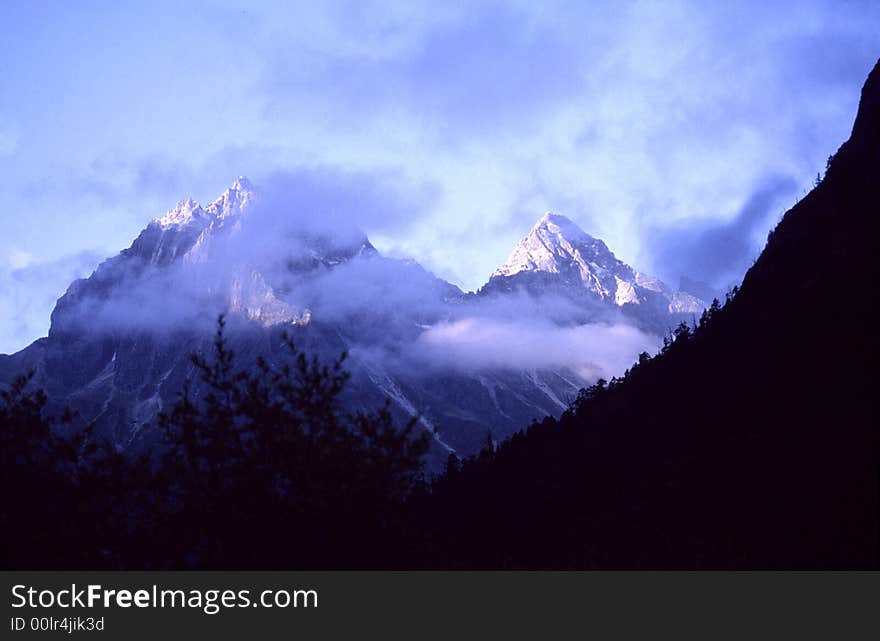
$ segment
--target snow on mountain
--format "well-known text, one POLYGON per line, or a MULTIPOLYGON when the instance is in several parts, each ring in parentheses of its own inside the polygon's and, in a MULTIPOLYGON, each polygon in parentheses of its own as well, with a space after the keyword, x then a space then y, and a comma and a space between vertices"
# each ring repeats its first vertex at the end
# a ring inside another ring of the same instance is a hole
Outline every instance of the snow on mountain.
POLYGON ((192 197, 181 201, 164 215, 153 220, 134 243, 132 249, 153 264, 165 264, 183 256, 185 261, 196 262, 204 259, 211 236, 221 230, 230 230, 240 225, 242 216, 254 205, 255 194, 251 183, 241 175, 220 197, 203 209, 192 197))
POLYGON ((616 275, 629 279, 633 278, 632 269, 616 258, 604 242, 587 234, 569 219, 562 215, 546 212, 536 223, 527 236, 518 243, 505 264, 494 271, 493 276, 511 276, 524 271, 541 271, 555 273, 564 273, 575 270, 586 287, 607 296, 610 291, 600 283, 616 275))
POLYGON ((239 176, 229 188, 217 199, 204 209, 195 201, 191 197, 181 201, 164 215, 155 219, 154 222, 164 229, 184 226, 193 223, 202 223, 206 224, 237 216, 254 201, 254 192, 253 187, 246 177, 239 176))
POLYGON ((587 296, 619 307, 649 304, 654 308, 661 302, 663 309, 658 313, 677 314, 700 313, 706 306, 703 301, 690 294, 675 292, 659 279, 634 269, 616 257, 603 241, 589 235, 566 216, 547 211, 535 224, 526 236, 518 242, 506 262, 493 273, 485 291, 509 290, 516 288, 518 283, 535 293, 534 276, 542 276, 540 287, 544 287, 548 279, 577 297, 587 296))
POLYGON ((204 211, 191 197, 181 201, 164 215, 156 219, 155 222, 164 229, 185 225, 191 222, 204 220, 206 215, 204 211))

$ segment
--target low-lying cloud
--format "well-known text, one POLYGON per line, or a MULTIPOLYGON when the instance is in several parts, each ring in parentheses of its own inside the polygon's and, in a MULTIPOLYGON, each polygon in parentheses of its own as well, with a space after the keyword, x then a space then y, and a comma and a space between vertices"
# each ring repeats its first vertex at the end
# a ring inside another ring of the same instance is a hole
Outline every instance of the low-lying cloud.
POLYGON ((555 369, 569 369, 585 380, 619 375, 637 359, 639 352, 655 352, 659 342, 658 337, 643 332, 629 325, 596 323, 576 326, 561 326, 539 319, 516 321, 486 317, 469 317, 457 321, 440 323, 428 329, 418 338, 413 347, 414 356, 435 367, 439 366, 465 370, 504 369, 522 370, 555 369))

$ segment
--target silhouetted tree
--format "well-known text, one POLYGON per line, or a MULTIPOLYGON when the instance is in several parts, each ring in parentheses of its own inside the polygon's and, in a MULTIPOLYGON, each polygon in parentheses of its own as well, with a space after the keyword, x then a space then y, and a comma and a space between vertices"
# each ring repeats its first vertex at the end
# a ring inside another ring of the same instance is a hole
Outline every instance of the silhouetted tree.
POLYGON ((107 443, 94 440, 88 426, 73 426, 69 412, 56 419, 46 416, 47 396, 32 386, 32 376, 20 377, 0 395, 0 527, 4 533, 3 558, 5 568, 339 567, 374 565, 399 543, 404 500, 413 493, 427 494, 421 467, 431 436, 412 420, 398 430, 388 405, 370 413, 345 411, 339 399, 349 375, 343 370, 344 355, 327 365, 296 350, 285 336, 289 359, 275 367, 261 357, 251 369, 239 367, 225 337, 225 322, 220 318, 211 357, 191 357, 199 379, 185 382, 178 400, 159 418, 164 439, 156 456, 118 451, 107 443))
MULTIPOLYGON (((173 488, 172 502, 178 527, 191 537, 193 560, 198 564, 255 563, 265 556, 265 547, 292 545, 308 547, 310 561, 339 554, 338 550, 361 547, 349 539, 353 528, 370 534, 357 541, 367 547, 382 544, 369 538, 387 526, 420 477, 421 463, 431 435, 418 427, 415 418, 398 430, 387 405, 371 413, 344 411, 339 398, 349 375, 343 370, 344 354, 327 366, 301 352, 285 337, 290 359, 283 365, 273 366, 261 357, 254 368, 238 369, 225 337, 225 322, 220 317, 211 360, 195 354, 192 361, 201 378, 200 395, 186 384, 177 403, 159 418, 167 447, 162 467, 173 488)), ((285 552, 299 563, 304 559, 292 548, 285 552)))
POLYGON ((34 567, 23 560, 40 559, 42 565, 60 567, 71 547, 77 543, 73 530, 78 523, 71 510, 77 507, 77 486, 86 477, 87 467, 83 464, 93 456, 97 448, 91 441, 89 429, 69 430, 73 417, 68 411, 56 418, 47 416, 47 398, 44 392, 32 386, 33 373, 16 378, 8 389, 0 392, 0 506, 0 531, 4 531, 3 568, 34 567))

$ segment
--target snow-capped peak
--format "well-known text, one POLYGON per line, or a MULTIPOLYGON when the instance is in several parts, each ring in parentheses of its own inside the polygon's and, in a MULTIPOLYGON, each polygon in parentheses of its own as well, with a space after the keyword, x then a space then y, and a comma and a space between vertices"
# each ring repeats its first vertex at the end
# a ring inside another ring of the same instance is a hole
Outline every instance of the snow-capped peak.
POLYGON ((664 313, 692 313, 701 311, 705 303, 695 297, 675 292, 659 279, 634 269, 616 257, 603 241, 588 234, 566 216, 547 211, 540 217, 525 237, 519 241, 505 263, 494 272, 487 285, 488 291, 508 291, 512 288, 525 286, 533 291, 542 291, 550 281, 576 297, 589 296, 607 301, 618 307, 647 307, 644 314, 650 314, 652 309, 665 309, 664 313))
POLYGON ((578 268, 584 281, 591 280, 591 273, 597 269, 614 271, 623 264, 615 258, 604 242, 589 235, 566 216, 547 211, 541 216, 526 237, 519 241, 506 262, 494 272, 493 276, 509 276, 526 271, 536 271, 558 273, 578 268))
POLYGON ((195 220, 207 224, 214 220, 222 220, 239 214, 244 210, 254 201, 255 191, 249 180, 243 176, 239 176, 220 196, 204 209, 192 197, 181 201, 164 215, 153 220, 163 229, 186 226, 195 220))
POLYGON ((164 215, 155 220, 161 227, 165 228, 173 226, 185 225, 197 218, 201 218, 204 212, 198 203, 191 198, 187 198, 178 202, 176 206, 170 210, 164 215))
POLYGON ((532 228, 532 233, 544 230, 550 233, 567 239, 571 241, 580 240, 595 240, 585 232, 576 224, 567 217, 547 210, 538 220, 532 228))
POLYGON ((206 208, 206 212, 214 218, 224 219, 230 216, 239 214, 253 202, 255 193, 250 181, 245 176, 239 176, 229 188, 225 190, 221 196, 206 208))

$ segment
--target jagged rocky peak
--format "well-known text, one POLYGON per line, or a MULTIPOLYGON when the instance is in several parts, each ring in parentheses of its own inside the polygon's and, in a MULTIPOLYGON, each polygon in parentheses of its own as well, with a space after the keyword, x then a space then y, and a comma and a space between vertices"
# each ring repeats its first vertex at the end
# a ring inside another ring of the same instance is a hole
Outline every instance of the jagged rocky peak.
POLYGON ((153 219, 123 254, 128 256, 135 255, 148 264, 165 265, 178 262, 187 263, 204 263, 216 249, 218 242, 230 241, 239 234, 243 234, 239 247, 244 247, 236 256, 247 253, 246 246, 265 242, 269 238, 280 243, 282 238, 288 240, 283 253, 252 254, 258 264, 263 258, 283 260, 290 270, 304 272, 319 266, 331 267, 357 256, 372 256, 378 254, 363 231, 352 228, 343 229, 324 224, 321 220, 297 219, 296 212, 275 213, 267 210, 267 200, 261 200, 259 213, 255 205, 262 197, 246 177, 240 176, 215 200, 204 208, 191 198, 184 199, 163 216, 153 219))
POLYGON ((215 218, 226 218, 240 213, 244 210, 254 201, 255 195, 255 191, 249 180, 243 176, 239 176, 234 182, 232 186, 223 192, 221 196, 205 209, 215 218))
POLYGON ((239 176, 218 198, 204 209, 195 200, 190 197, 180 201, 177 205, 162 216, 153 220, 163 229, 186 226, 194 222, 200 222, 208 224, 213 220, 221 220, 236 216, 249 207, 255 199, 255 191, 249 180, 243 176, 239 176))
POLYGON ((154 221, 164 228, 185 225, 196 219, 203 218, 204 212, 199 204, 191 198, 187 198, 178 202, 176 206, 171 209, 165 214, 154 221))

